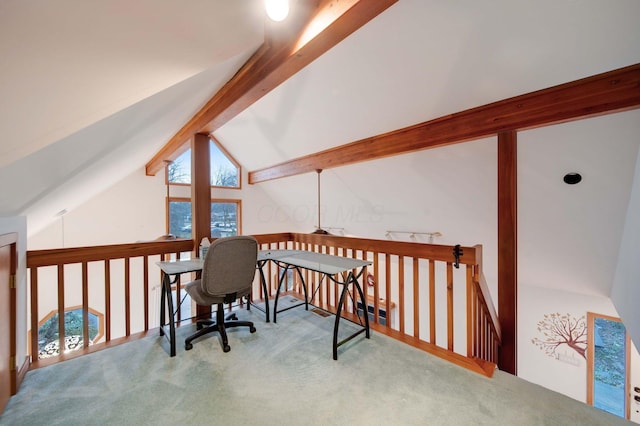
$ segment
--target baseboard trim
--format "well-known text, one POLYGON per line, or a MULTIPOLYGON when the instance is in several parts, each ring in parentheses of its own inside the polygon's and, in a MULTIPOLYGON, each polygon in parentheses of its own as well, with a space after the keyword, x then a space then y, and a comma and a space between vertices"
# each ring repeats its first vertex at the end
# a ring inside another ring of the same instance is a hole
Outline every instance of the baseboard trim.
POLYGON ((27 373, 29 369, 30 363, 30 357, 26 356, 21 366, 18 368, 14 385, 14 387, 12 390, 12 395, 16 394, 27 373))

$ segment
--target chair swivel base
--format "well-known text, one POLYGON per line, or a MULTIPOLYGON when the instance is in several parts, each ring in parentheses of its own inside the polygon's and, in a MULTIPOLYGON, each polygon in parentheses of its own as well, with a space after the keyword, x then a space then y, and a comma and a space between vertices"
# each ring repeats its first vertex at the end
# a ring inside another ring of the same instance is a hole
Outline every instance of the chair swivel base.
POLYGON ((185 339, 185 350, 191 350, 193 346, 192 342, 196 339, 204 335, 214 332, 219 332, 222 339, 222 348, 225 353, 230 351, 226 329, 229 328, 244 326, 249 327, 250 333, 255 333, 256 329, 253 323, 248 321, 238 321, 235 313, 231 313, 225 319, 222 305, 219 305, 216 314, 216 320, 198 320, 196 327, 198 331, 185 339))

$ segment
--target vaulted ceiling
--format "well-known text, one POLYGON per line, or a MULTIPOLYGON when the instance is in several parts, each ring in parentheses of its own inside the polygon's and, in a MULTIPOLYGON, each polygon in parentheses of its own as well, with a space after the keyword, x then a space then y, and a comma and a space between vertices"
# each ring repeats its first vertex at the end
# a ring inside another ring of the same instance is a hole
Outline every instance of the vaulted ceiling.
POLYGON ((9 0, 0 2, 0 98, 0 128, 3 134, 0 149, 0 215, 27 215, 30 233, 47 224, 60 210, 73 208, 144 165, 184 122, 188 120, 237 70, 264 41, 264 12, 261 0, 128 1, 122 0, 96 1, 68 0, 45 2, 34 0, 9 0))
MULTIPOLYGON (((0 146, 0 215, 28 215, 31 232, 45 225, 58 211, 74 207, 142 166, 224 85, 264 41, 264 14, 259 0, 137 1, 112 0, 108 2, 7 0, 0 3, 0 98, 0 126, 3 136, 0 146)), ((217 129, 214 134, 246 169, 255 170, 290 159, 488 103, 640 62, 640 31, 635 18, 640 15, 640 3, 634 0, 617 0, 613 3, 596 0, 519 2, 505 0, 452 2, 448 1, 400 0, 277 88, 217 129)))

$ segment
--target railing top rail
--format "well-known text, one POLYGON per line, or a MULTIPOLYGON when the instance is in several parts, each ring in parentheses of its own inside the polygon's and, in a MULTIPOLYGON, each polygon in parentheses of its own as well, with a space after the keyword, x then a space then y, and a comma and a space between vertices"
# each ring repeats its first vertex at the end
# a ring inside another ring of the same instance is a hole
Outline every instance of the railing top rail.
POLYGON ((78 247, 27 251, 27 268, 96 261, 160 254, 189 251, 193 250, 194 245, 193 240, 187 239, 143 242, 85 247, 78 247))
MULTIPOLYGON (((254 235, 260 244, 264 244, 291 241, 303 243, 331 246, 373 252, 450 262, 456 261, 453 251, 454 246, 371 239, 326 235, 294 233, 271 233, 254 235)), ((27 267, 36 267, 131 257, 193 250, 194 244, 193 240, 187 239, 144 242, 122 244, 65 248, 27 251, 27 267)), ((464 246, 458 263, 466 265, 473 265, 477 263, 476 254, 477 247, 468 247, 464 246)))
MULTIPOLYGON (((423 243, 358 238, 339 236, 315 234, 309 234, 293 233, 293 241, 303 243, 333 246, 344 248, 374 252, 386 253, 394 255, 405 256, 428 259, 447 262, 456 262, 453 252, 454 246, 446 245, 427 244, 423 243)), ((462 253, 458 263, 466 265, 476 265, 476 254, 477 246, 461 246, 462 253)))
POLYGON ((283 242, 290 241, 293 239, 293 234, 288 232, 284 233, 260 234, 252 235, 255 237, 259 244, 263 244, 283 242))

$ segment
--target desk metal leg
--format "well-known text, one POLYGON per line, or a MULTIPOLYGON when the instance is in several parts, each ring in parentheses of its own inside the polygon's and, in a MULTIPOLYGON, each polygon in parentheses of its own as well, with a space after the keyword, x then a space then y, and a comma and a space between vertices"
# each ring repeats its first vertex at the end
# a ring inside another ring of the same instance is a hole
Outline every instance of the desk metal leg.
POLYGON ((173 302, 171 291, 171 283, 170 278, 167 274, 163 274, 163 280, 161 296, 160 317, 160 336, 166 336, 166 333, 164 329, 167 314, 165 310, 168 310, 169 339, 170 345, 170 356, 173 357, 176 355, 176 348, 175 325, 173 302))
POLYGON ((268 290, 264 273, 263 268, 266 262, 260 262, 259 264, 258 262, 258 267, 260 275, 261 283, 263 290, 263 295, 265 303, 265 307, 266 323, 270 322, 269 309, 269 299, 268 290))
MULTIPOLYGON (((356 278, 351 271, 344 283, 337 309, 334 325, 333 342, 333 359, 337 361, 338 357, 337 349, 341 345, 347 342, 363 332, 365 332, 366 338, 370 338, 370 333, 368 315, 367 311, 364 312, 365 320, 365 327, 349 336, 339 342, 338 339, 338 334, 342 308, 344 304, 344 300, 348 291, 348 286, 352 284, 357 291, 361 300, 365 301, 363 292, 356 278)), ((355 307, 357 301, 353 300, 352 301, 355 307)))
POLYGON ((174 309, 173 304, 173 300, 171 292, 171 287, 169 284, 168 289, 167 299, 169 315, 170 337, 170 356, 173 357, 176 355, 176 345, 175 326, 174 309))
POLYGON ((300 279, 302 286, 305 299, 305 310, 308 310, 309 300, 307 290, 307 286, 301 271, 299 267, 295 267, 296 270, 300 279))
POLYGON ((305 310, 308 310, 309 302, 307 294, 307 290, 303 275, 302 274, 299 267, 296 266, 286 265, 283 269, 278 282, 278 285, 274 302, 274 311, 273 315, 274 319, 274 323, 276 323, 276 317, 278 312, 283 312, 290 309, 294 308, 303 304, 302 302, 285 308, 279 311, 277 308, 280 292, 284 279, 288 276, 287 271, 291 269, 295 269, 300 277, 303 286, 304 300, 305 310))
POLYGON ((160 299, 160 322, 159 333, 161 337, 165 335, 164 329, 165 319, 165 303, 166 287, 167 283, 166 282, 168 279, 167 275, 163 273, 162 276, 161 301, 160 299))
POLYGON ((333 345, 333 359, 336 360, 338 359, 337 349, 339 345, 338 344, 338 335, 339 325, 343 303, 347 292, 348 282, 343 285, 343 289, 341 293, 334 322, 333 345))
POLYGON ((274 310, 273 314, 274 322, 275 324, 277 321, 277 311, 278 313, 277 307, 280 291, 281 286, 284 279, 287 275, 287 271, 291 268, 287 265, 284 269, 280 276, 278 281, 278 285, 274 302, 274 310))

